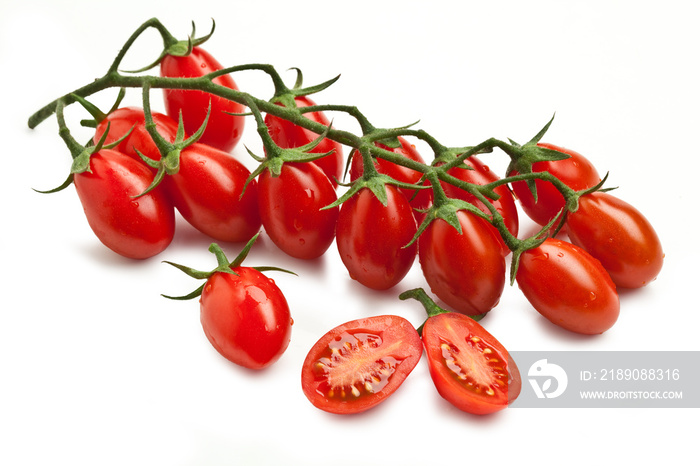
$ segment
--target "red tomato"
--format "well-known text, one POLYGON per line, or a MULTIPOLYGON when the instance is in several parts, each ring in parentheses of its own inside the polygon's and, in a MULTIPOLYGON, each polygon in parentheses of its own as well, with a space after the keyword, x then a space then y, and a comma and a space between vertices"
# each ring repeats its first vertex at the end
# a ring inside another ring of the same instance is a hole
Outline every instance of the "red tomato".
POLYGON ((232 269, 235 274, 219 272, 213 274, 207 281, 203 289, 200 302, 201 320, 204 332, 210 342, 219 353, 236 364, 252 369, 263 369, 278 360, 287 348, 291 337, 292 320, 288 304, 284 296, 273 280, 253 268, 240 266, 232 269))
POLYGON ((555 324, 570 331, 585 334, 599 334, 609 329, 617 320, 620 308, 618 296, 615 285, 599 261, 582 249, 570 243, 548 237, 543 244, 522 254, 516 276, 519 287, 529 301, 538 312, 555 324))
POLYGON ((368 188, 364 188, 342 204, 337 223, 336 242, 341 259, 353 279, 370 288, 380 290, 388 289, 399 283, 409 271, 415 259, 417 247, 415 242, 410 247, 404 248, 411 240, 417 231, 417 226, 408 201, 395 186, 385 185, 388 201, 385 207, 368 188))
POLYGON ((414 327, 403 317, 386 315, 360 319, 343 324, 326 333, 311 349, 303 364, 301 380, 304 394, 318 409, 337 414, 350 414, 362 412, 374 407, 396 391, 420 360, 423 350, 421 340, 414 327))
MULTIPOLYGON (((537 162, 532 165, 532 172, 541 172, 548 171, 568 186, 577 191, 593 187, 599 183, 601 179, 596 169, 588 159, 573 150, 566 149, 549 144, 539 143, 538 146, 562 152, 571 156, 567 159, 551 162, 547 161, 537 162)), ((512 182, 512 187, 526 214, 533 220, 541 225, 545 225, 557 215, 565 206, 564 196, 550 183, 539 180, 535 181, 538 198, 536 203, 525 181, 512 182)))
MULTIPOLYGON (((305 145, 318 138, 318 134, 268 113, 265 117, 265 123, 274 142, 282 148, 296 148, 305 145)), ((312 162, 320 167, 329 179, 334 187, 338 184, 334 181, 341 179, 344 166, 344 158, 341 144, 325 137, 311 152, 316 153, 325 153, 333 151, 333 153, 312 162)), ((312 112, 303 114, 308 119, 328 127, 331 123, 322 112, 312 112)), ((300 108, 317 105, 311 99, 305 96, 295 97, 296 106, 300 108)))
POLYGON ((505 261, 500 248, 499 237, 495 230, 487 221, 468 211, 458 211, 458 216, 462 230, 462 234, 442 219, 433 220, 419 238, 419 258, 422 271, 433 293, 456 311, 469 315, 476 315, 486 313, 498 304, 504 288, 506 274, 505 261))
MULTIPOLYGON (((375 166, 379 173, 387 175, 400 182, 415 184, 419 182, 423 173, 393 163, 379 157, 375 162, 375 166)), ((423 216, 414 209, 425 209, 429 208, 432 202, 432 191, 429 189, 418 190, 400 188, 401 191, 410 202, 411 206, 414 210, 414 214, 419 222, 422 221, 423 216)), ((401 147, 397 148, 392 148, 381 143, 375 142, 375 145, 385 150, 390 151, 414 161, 425 163, 422 157, 415 147, 403 137, 398 137, 401 147)), ((350 176, 352 181, 359 178, 364 174, 362 157, 357 150, 353 150, 351 154, 350 176)))
POLYGON ((204 144, 194 143, 181 151, 179 171, 175 174, 167 176, 164 181, 175 206, 185 219, 193 226, 203 233, 217 240, 234 242, 247 241, 259 231, 261 224, 257 201, 257 183, 253 179, 246 187, 245 194, 241 197, 245 183, 251 172, 230 154, 204 144))
POLYGON ((319 257, 329 248, 335 237, 335 231, 339 208, 320 210, 337 200, 336 192, 329 180, 318 166, 310 163, 285 163, 279 176, 274 178, 267 169, 258 177, 258 197, 261 220, 267 234, 282 251, 296 258, 311 259, 319 257))
POLYGON ((474 414, 489 414, 505 408, 519 396, 521 388, 521 377, 517 366, 501 343, 478 323, 469 317, 458 313, 445 313, 428 318, 423 328, 422 337, 426 352, 429 370, 433 381, 440 395, 460 410, 474 414))
MULTIPOLYGON (((498 180, 499 178, 496 174, 492 172, 488 166, 475 156, 472 156, 464 160, 465 164, 473 168, 473 170, 457 167, 448 170, 448 174, 466 182, 479 185, 484 185, 498 180)), ((500 196, 497 200, 489 200, 503 218, 507 228, 512 235, 517 237, 519 229, 519 219, 513 195, 510 190, 506 185, 498 186, 494 191, 500 196)), ((463 200, 476 206, 485 213, 490 214, 489 209, 480 201, 474 196, 461 189, 447 183, 442 183, 443 188, 447 196, 451 198, 463 200)), ((505 256, 510 252, 510 251, 499 235, 500 242, 505 256)))
POLYGON ((601 262, 617 286, 627 288, 639 288, 654 280, 662 268, 664 256, 659 238, 649 221, 633 206, 605 192, 596 192, 582 196, 579 200, 579 207, 577 211, 569 214, 567 218, 568 234, 572 242, 585 250, 601 262))
MULTIPOLYGON (((202 91, 188 90, 164 89, 164 93, 166 113, 173 119, 178 121, 181 112, 186 134, 194 134, 204 122, 211 101, 211 111, 207 126, 199 142, 215 147, 225 152, 230 152, 241 138, 244 125, 244 117, 231 115, 226 113, 243 113, 244 107, 240 104, 202 91)), ((160 66, 161 76, 165 77, 184 78, 199 77, 223 69, 222 65, 206 51, 199 47, 194 47, 189 55, 182 57, 167 55, 161 62, 160 66)), ((237 85, 229 74, 220 76, 213 80, 214 83, 231 89, 238 90, 237 85)))
MULTIPOLYGON (((109 126, 109 131, 104 144, 107 145, 119 139, 131 130, 128 136, 113 149, 142 161, 136 151, 137 150, 147 157, 153 160, 160 160, 161 154, 145 127, 145 115, 142 109, 134 107, 125 107, 116 110, 108 115, 105 119, 98 124, 93 141, 97 143, 109 126)), ((159 113, 152 113, 153 119, 159 132, 167 141, 172 143, 176 138, 178 123, 166 115, 159 113)))
POLYGON ((85 172, 74 175, 74 183, 89 224, 100 241, 115 252, 123 256, 135 259, 143 259, 151 257, 163 251, 173 239, 175 224, 174 208, 162 190, 157 188, 138 198, 133 198, 146 190, 152 182, 154 176, 150 169, 132 158, 114 150, 103 149, 91 156, 90 161, 91 172, 85 172))

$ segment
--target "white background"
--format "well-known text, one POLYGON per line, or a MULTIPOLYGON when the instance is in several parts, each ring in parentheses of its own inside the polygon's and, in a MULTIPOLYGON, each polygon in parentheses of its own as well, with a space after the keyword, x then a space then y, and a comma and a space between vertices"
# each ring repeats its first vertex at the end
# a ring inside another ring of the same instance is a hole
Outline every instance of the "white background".
MULTIPOLYGON (((214 17, 218 28, 206 48, 226 65, 257 62, 303 69, 308 85, 342 74, 337 84, 315 98, 319 102, 357 105, 377 126, 400 126, 414 121, 449 146, 473 145, 491 136, 526 142, 557 112, 546 141, 577 150, 593 161, 618 189, 617 195, 638 207, 657 228, 667 256, 659 280, 642 290, 621 293, 622 316, 612 329, 599 337, 582 337, 557 329, 535 313, 515 287, 505 289, 500 305, 482 322, 509 350, 698 350, 698 315, 696 216, 699 112, 698 31, 692 1, 365 1, 339 2, 235 1, 1 2, 0 8, 0 60, 2 88, 2 218, 0 222, 3 302, 0 320, 0 463, 10 465, 253 465, 438 464, 504 464, 528 458, 543 463, 587 464, 623 456, 629 464, 673 463, 696 451, 697 409, 510 409, 483 419, 459 412, 437 395, 423 359, 401 388, 382 405, 362 415, 341 417, 320 412, 307 401, 300 388, 300 366, 309 348, 325 332, 347 320, 378 314, 400 314, 419 326, 424 317, 419 303, 398 301, 400 291, 424 284, 417 268, 395 289, 379 294, 350 281, 333 246, 321 260, 307 263, 286 258, 266 238, 251 254, 248 265, 275 265, 294 269, 300 276, 273 275, 289 300, 295 322, 291 346, 275 366, 255 374, 227 362, 214 351, 202 333, 197 302, 170 302, 159 295, 189 292, 200 284, 160 261, 169 260, 209 270, 216 262, 206 249, 211 241, 181 222, 172 246, 156 258, 134 263, 104 249, 89 229, 73 187, 54 195, 40 195, 30 188, 49 189, 64 181, 71 162, 52 117, 32 132, 25 124, 30 114, 55 98, 102 76, 127 37, 144 21, 156 15, 177 37, 187 36, 192 19, 204 33, 214 17)), ((135 69, 157 57, 160 44, 156 34, 147 34, 124 65, 135 69)), ((265 98, 272 89, 261 73, 236 76, 239 86, 265 98)), ((77 123, 85 114, 71 108, 67 118, 76 135, 90 137, 77 123)), ((484 156, 493 169, 505 169, 504 153, 484 156)), ((244 141, 255 151, 261 148, 249 123, 244 141)), ((115 95, 109 91, 95 100, 106 108, 115 95)), ((253 166, 241 145, 233 152, 253 166)), ((335 125, 357 130, 339 115, 335 125)), ((240 245, 223 246, 233 258, 240 245)), ((138 103, 138 91, 130 92, 128 103, 138 103)), ((531 224, 522 219, 522 232, 533 232, 531 224)), ((285 72, 291 85, 295 73, 285 72)))

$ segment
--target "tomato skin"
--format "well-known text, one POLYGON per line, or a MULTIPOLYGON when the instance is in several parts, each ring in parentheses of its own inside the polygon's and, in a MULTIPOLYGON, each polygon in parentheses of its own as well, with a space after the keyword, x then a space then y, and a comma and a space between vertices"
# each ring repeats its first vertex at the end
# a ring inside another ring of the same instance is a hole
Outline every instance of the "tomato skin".
POLYGON ((543 244, 522 254, 516 276, 518 286, 536 310, 553 323, 565 329, 582 334, 600 334, 612 327, 619 315, 620 306, 615 284, 599 261, 582 249, 570 243, 549 237, 543 244))
MULTIPOLYGON (((448 170, 448 174, 463 181, 479 185, 484 185, 499 180, 498 176, 490 170, 486 164, 475 156, 472 156, 464 160, 465 165, 473 168, 472 170, 459 167, 454 167, 448 170)), ((517 237, 519 230, 519 221, 517 209, 513 195, 509 188, 505 184, 494 189, 494 192, 500 196, 497 200, 489 200, 503 218, 505 224, 508 230, 512 235, 517 237)), ((443 182, 442 185, 444 191, 449 198, 464 200, 478 207, 484 213, 491 215, 490 210, 480 201, 474 196, 448 183, 443 182)), ((499 234, 500 242, 504 255, 510 254, 510 250, 505 244, 499 234)))
POLYGON ((154 175, 145 165, 128 156, 114 150, 103 149, 91 156, 90 161, 91 172, 85 172, 74 175, 74 184, 90 227, 102 243, 115 252, 126 257, 136 259, 145 259, 156 255, 166 249, 173 239, 175 226, 175 216, 173 207, 163 191, 158 188, 139 198, 131 198, 144 192, 151 183, 154 175))
MULTIPOLYGON (((206 128, 199 142, 215 147, 225 152, 230 152, 241 138, 244 126, 244 117, 231 115, 226 113, 244 113, 244 105, 202 91, 190 90, 163 89, 166 112, 173 120, 178 121, 181 112, 183 118, 185 133, 194 134, 204 122, 211 101, 211 111, 206 128)), ((224 68, 210 53, 200 47, 194 47, 189 55, 182 57, 168 55, 161 60, 160 71, 162 77, 185 78, 199 77, 224 68)), ((239 90, 231 75, 226 74, 213 79, 214 83, 231 89, 239 90)))
POLYGON ((279 359, 288 347, 291 337, 292 320, 288 304, 282 292, 272 280, 253 268, 247 267, 236 267, 232 269, 237 275, 219 272, 212 275, 208 280, 202 292, 200 303, 200 318, 205 335, 217 351, 227 359, 243 367, 258 370, 267 367, 279 359))
POLYGON ((336 193, 330 181, 318 166, 310 163, 284 163, 279 177, 273 177, 267 169, 258 177, 258 197, 261 220, 267 234, 280 249, 290 256, 302 259, 313 259, 321 256, 330 246, 334 239, 339 207, 324 210, 320 210, 338 199, 336 193))
POLYGON ((351 277, 367 287, 378 290, 388 289, 399 283, 409 271, 416 257, 417 247, 415 241, 410 247, 404 248, 411 240, 417 231, 417 226, 408 201, 395 186, 385 185, 388 201, 385 207, 368 188, 364 188, 342 204, 338 217, 336 237, 336 243, 341 258, 351 277))
POLYGON ((423 350, 421 339, 413 326, 404 317, 385 315, 360 319, 345 323, 329 331, 314 344, 304 361, 301 378, 303 392, 314 406, 324 411, 336 414, 351 414, 363 412, 379 404, 396 391, 420 360, 423 350))
POLYGON ((420 236, 418 250, 420 265, 424 276, 434 294, 456 311, 469 315, 476 315, 486 313, 498 304, 505 285, 506 268, 498 237, 494 229, 487 221, 468 211, 458 211, 458 216, 462 230, 462 234, 442 219, 435 219, 420 236))
POLYGON ((567 230, 570 240, 600 261, 618 287, 629 288, 638 288, 646 285, 656 278, 662 268, 664 256, 660 240, 651 223, 633 206, 610 194, 598 191, 580 197, 578 210, 567 215, 567 230))
MULTIPOLYGON (((379 173, 387 175, 396 180, 401 182, 414 184, 418 183, 423 174, 422 173, 380 158, 375 159, 375 166, 379 173)), ((432 203, 432 191, 428 189, 417 190, 404 188, 399 189, 409 201, 414 211, 414 215, 419 223, 425 217, 420 213, 414 209, 428 209, 432 203)), ((409 141, 402 137, 398 137, 401 146, 397 148, 392 148, 376 141, 375 146, 405 157, 416 162, 425 163, 422 157, 415 147, 409 141)), ((351 154, 350 169, 350 174, 351 182, 361 177, 364 171, 362 157, 357 150, 353 150, 351 154)))
MULTIPOLYGON (((532 165, 532 172, 541 172, 548 171, 572 189, 577 191, 593 187, 600 182, 601 178, 592 163, 582 155, 572 150, 545 143, 538 143, 538 146, 562 152, 571 156, 567 159, 551 162, 547 161, 537 162, 532 165)), ((538 197, 537 203, 524 180, 512 183, 512 187, 525 213, 533 220, 541 225, 545 225, 559 213, 566 205, 563 197, 553 184, 540 180, 535 180, 538 197)))
POLYGON ((422 338, 426 351, 430 375, 439 394, 457 408, 466 412, 479 415, 491 414, 505 408, 519 396, 521 388, 521 377, 517 366, 503 345, 477 322, 465 315, 457 313, 445 313, 428 318, 423 328, 422 338))
MULTIPOLYGON (((109 126, 109 131, 104 144, 108 145, 116 141, 130 131, 129 135, 113 149, 142 161, 137 152, 137 150, 147 157, 153 160, 160 160, 161 154, 145 127, 145 117, 143 109, 135 107, 122 107, 111 113, 102 121, 97 126, 93 141, 96 144, 109 126)), ((167 141, 172 143, 175 139, 177 132, 177 122, 166 115, 155 112, 152 116, 158 131, 167 141)))
MULTIPOLYGON (((274 142, 283 149, 300 147, 317 139, 319 135, 311 131, 270 114, 266 114, 264 121, 274 142)), ((341 180, 344 166, 343 148, 341 144, 325 137, 311 152, 321 154, 333 151, 330 155, 310 162, 320 167, 329 179, 334 187, 338 186, 336 180, 341 180)), ((303 114, 308 119, 328 127, 330 122, 323 112, 311 112, 303 114)), ((297 108, 313 106, 317 104, 307 96, 297 96, 295 100, 297 108)))
POLYGON ((250 173, 248 169, 230 154, 203 144, 195 143, 181 150, 179 171, 172 175, 166 176, 164 180, 169 194, 176 208, 189 223, 203 233, 219 241, 237 242, 250 240, 259 230, 261 225, 257 200, 257 183, 253 179, 246 187, 245 194, 241 197, 245 183, 250 173))

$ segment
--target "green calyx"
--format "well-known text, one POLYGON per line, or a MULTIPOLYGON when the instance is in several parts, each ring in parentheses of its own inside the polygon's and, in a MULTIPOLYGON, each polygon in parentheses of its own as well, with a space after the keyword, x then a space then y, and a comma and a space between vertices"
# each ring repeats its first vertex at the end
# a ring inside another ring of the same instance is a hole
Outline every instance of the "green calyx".
MULTIPOLYGON (((417 288, 409 290, 403 292, 399 295, 399 299, 403 300, 414 299, 420 302, 426 311, 428 318, 443 314, 454 312, 454 311, 447 310, 437 305, 433 299, 429 297, 427 293, 421 288, 417 288)), ((487 313, 476 315, 468 315, 472 320, 478 321, 482 319, 487 313)), ((422 331, 425 324, 422 324, 417 330, 422 336, 422 331)))
MULTIPOLYGON (((210 271, 201 271, 179 264, 167 261, 164 262, 182 271, 191 277, 200 280, 206 280, 216 273, 224 273, 237 275, 234 269, 240 266, 247 257, 253 245, 259 236, 260 232, 250 239, 233 261, 229 261, 224 252, 218 244, 212 243, 209 247, 209 251, 215 255, 218 264, 217 267, 210 271)), ((206 283, 186 295, 180 296, 170 296, 162 294, 163 297, 174 300, 189 300, 200 296, 206 283)), ((270 271, 279 271, 296 275, 294 272, 280 268, 268 266, 250 267, 261 272, 270 271)))

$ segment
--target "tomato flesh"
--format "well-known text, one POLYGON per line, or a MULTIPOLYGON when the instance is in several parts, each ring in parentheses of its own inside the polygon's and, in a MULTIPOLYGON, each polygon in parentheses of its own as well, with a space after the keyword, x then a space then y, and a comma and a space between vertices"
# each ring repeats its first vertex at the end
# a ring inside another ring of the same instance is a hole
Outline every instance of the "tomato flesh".
POLYGON ((422 343, 416 330, 406 319, 396 316, 374 316, 345 323, 326 333, 311 349, 304 362, 302 372, 302 388, 309 401, 318 408, 331 413, 346 414, 363 412, 379 404, 396 390, 415 367, 422 356, 422 343))
POLYGON ((644 286, 654 280, 662 268, 664 255, 659 237, 651 224, 635 207, 616 197, 604 192, 594 192, 580 198, 578 211, 567 214, 567 232, 572 242, 585 250, 601 262, 617 286, 625 288, 638 288, 644 286))
POLYGON ((446 313, 431 317, 424 324, 422 336, 427 355, 430 374, 439 394, 460 410, 474 414, 489 414, 503 409, 518 397, 521 387, 521 380, 519 370, 503 345, 479 324, 468 316, 456 313, 446 313))

